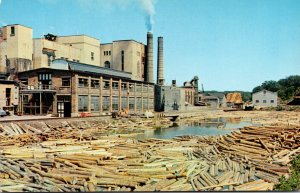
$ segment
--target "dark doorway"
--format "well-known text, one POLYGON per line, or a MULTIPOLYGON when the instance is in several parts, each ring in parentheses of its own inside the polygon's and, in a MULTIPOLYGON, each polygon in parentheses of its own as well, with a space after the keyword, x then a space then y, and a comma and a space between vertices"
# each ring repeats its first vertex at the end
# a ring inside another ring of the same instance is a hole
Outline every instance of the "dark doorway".
POLYGON ((6 88, 6 106, 10 106, 11 100, 11 88, 6 88))
POLYGON ((71 117, 71 102, 64 102, 64 117, 71 117))
POLYGON ((71 117, 71 97, 69 96, 57 96, 57 111, 58 117, 71 117))

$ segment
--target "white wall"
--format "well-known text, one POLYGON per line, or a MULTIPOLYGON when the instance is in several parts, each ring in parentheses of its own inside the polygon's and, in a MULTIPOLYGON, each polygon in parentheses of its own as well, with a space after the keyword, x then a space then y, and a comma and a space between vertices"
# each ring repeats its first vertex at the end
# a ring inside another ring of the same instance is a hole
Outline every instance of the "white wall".
POLYGON ((271 92, 266 90, 262 90, 262 91, 255 93, 252 96, 252 102, 254 106, 267 107, 276 107, 277 105, 277 92, 271 92))

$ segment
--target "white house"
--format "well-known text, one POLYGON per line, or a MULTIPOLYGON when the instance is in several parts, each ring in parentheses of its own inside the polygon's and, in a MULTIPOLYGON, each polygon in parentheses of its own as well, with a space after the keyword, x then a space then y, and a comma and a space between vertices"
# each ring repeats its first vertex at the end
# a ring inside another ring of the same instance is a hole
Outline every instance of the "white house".
POLYGON ((263 90, 252 94, 252 101, 254 106, 263 107, 276 107, 277 105, 277 101, 278 95, 277 97, 277 92, 272 92, 267 90, 263 90))

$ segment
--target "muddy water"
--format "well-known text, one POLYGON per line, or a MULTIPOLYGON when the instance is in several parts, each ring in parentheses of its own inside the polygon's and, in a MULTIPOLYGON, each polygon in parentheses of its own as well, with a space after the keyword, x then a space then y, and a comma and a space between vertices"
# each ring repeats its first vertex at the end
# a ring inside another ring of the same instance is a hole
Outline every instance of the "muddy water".
POLYGON ((228 134, 235 130, 236 130, 245 126, 251 126, 253 125, 250 120, 232 119, 221 118, 217 118, 215 119, 207 119, 203 121, 199 122, 179 123, 174 123, 172 127, 166 128, 158 128, 154 130, 146 130, 144 134, 139 134, 135 137, 138 139, 156 138, 165 139, 170 139, 176 136, 191 135, 195 135, 210 136, 228 134))

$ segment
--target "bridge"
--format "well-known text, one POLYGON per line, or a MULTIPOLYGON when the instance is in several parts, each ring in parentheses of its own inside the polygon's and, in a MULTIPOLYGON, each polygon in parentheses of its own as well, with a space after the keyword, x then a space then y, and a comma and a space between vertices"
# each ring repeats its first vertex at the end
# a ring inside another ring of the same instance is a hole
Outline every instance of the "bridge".
POLYGON ((156 118, 165 117, 163 118, 168 118, 173 122, 175 122, 180 115, 179 114, 175 114, 171 113, 173 114, 169 113, 157 113, 156 116, 156 118))

